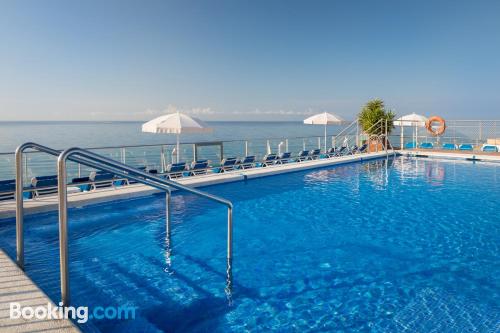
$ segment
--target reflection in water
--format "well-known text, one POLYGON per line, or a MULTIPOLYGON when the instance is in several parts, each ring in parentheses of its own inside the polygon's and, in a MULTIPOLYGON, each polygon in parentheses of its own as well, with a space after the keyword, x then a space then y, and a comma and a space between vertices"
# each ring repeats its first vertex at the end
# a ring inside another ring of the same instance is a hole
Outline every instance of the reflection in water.
POLYGON ((228 258, 227 261, 227 268, 226 273, 227 275, 225 291, 226 298, 229 306, 233 305, 232 290, 232 283, 233 279, 232 274, 232 260, 228 258))
POLYGON ((169 236, 168 233, 165 239, 165 251, 164 255, 165 259, 165 264, 164 271, 170 275, 173 274, 172 265, 172 261, 171 254, 172 256, 171 249, 171 241, 169 236))
POLYGON ((364 169, 368 179, 370 180, 372 184, 376 186, 377 189, 383 189, 388 185, 389 181, 389 168, 393 167, 394 161, 393 157, 384 159, 373 161, 364 165, 364 169))
POLYGON ((444 182, 445 178, 445 168, 438 163, 440 162, 434 162, 436 163, 431 163, 426 165, 426 172, 425 174, 427 182, 434 186, 442 186, 444 182))

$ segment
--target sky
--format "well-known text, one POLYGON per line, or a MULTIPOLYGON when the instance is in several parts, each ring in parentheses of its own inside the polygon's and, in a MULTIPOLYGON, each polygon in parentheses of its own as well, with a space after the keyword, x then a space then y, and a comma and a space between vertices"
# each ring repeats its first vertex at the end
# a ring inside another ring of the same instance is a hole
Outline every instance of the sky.
POLYGON ((449 119, 500 119, 500 1, 409 1, 329 0, 296 1, 190 0, 168 1, 44 1, 0 0, 0 121, 79 120, 147 120, 163 113, 179 110, 206 120, 297 120, 318 112, 333 112, 347 119, 354 119, 364 103, 373 98, 380 98, 398 115, 415 112, 427 115, 439 115, 449 119))

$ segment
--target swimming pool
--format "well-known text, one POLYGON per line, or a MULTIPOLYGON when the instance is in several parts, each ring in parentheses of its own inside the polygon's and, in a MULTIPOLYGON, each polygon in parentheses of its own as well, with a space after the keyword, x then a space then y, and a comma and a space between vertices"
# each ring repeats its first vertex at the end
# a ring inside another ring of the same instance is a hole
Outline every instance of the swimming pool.
MULTIPOLYGON (((73 209, 69 213, 69 240, 72 304, 91 306, 138 306, 138 315, 135 320, 95 320, 81 327, 88 332, 98 329, 104 332, 140 331, 144 332, 255 331, 279 330, 284 331, 427 331, 437 325, 446 325, 453 331, 466 327, 493 329, 498 324, 500 220, 498 216, 500 196, 500 165, 457 161, 446 161, 397 157, 262 178, 249 181, 206 187, 206 191, 232 200, 234 204, 234 286, 231 305, 224 292, 225 280, 226 208, 193 195, 177 193, 172 197, 172 256, 169 261, 165 255, 165 199, 163 195, 73 209)), ((26 217, 26 272, 55 302, 59 302, 58 229, 56 212, 26 217)), ((0 220, 0 247, 15 257, 15 220, 0 220)))

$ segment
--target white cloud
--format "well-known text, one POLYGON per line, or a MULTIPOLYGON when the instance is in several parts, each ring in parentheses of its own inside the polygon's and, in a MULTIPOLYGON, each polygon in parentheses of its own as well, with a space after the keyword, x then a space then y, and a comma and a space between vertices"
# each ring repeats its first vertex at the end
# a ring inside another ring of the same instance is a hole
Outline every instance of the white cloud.
POLYGON ((288 110, 266 110, 256 109, 249 111, 242 111, 236 110, 232 112, 231 113, 231 114, 238 115, 274 115, 293 116, 297 116, 310 115, 316 113, 310 108, 307 109, 302 111, 288 110))

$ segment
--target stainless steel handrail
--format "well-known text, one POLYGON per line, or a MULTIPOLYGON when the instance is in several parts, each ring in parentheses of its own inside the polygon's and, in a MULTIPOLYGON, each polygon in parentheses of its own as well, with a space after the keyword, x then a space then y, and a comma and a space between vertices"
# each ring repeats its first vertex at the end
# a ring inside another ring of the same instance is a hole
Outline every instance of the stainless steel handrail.
POLYGON ((226 292, 230 293, 232 288, 232 240, 233 236, 232 215, 233 206, 231 202, 225 199, 180 184, 175 182, 166 180, 123 164, 81 148, 74 147, 67 149, 60 154, 58 158, 58 189, 59 211, 59 227, 61 290, 62 302, 64 306, 69 305, 70 299, 68 257, 67 196, 66 180, 67 176, 66 164, 67 160, 76 160, 80 163, 89 165, 92 161, 105 164, 124 171, 129 172, 138 176, 137 181, 154 187, 161 188, 168 186, 195 194, 205 198, 225 205, 228 209, 227 242, 227 269, 226 292))
MULTIPOLYGON (((24 190, 23 185, 23 171, 22 167, 23 153, 28 149, 32 149, 55 156, 59 156, 61 152, 45 146, 31 142, 23 144, 17 148, 15 153, 16 167, 16 184, 15 189, 16 211, 16 261, 19 268, 24 269, 24 213, 23 194, 24 190)), ((90 161, 82 160, 76 157, 73 157, 69 160, 79 163, 85 162, 86 165, 97 169, 106 170, 125 178, 143 182, 141 178, 137 177, 134 173, 130 174, 114 168, 108 163, 102 163, 109 167, 104 167, 97 163, 90 161)), ((170 244, 170 208, 167 204, 167 219, 166 224, 168 241, 170 244)), ((167 192, 167 202, 169 205, 171 192, 170 188, 160 188, 167 192)), ((148 183, 147 185, 154 186, 148 183)))

